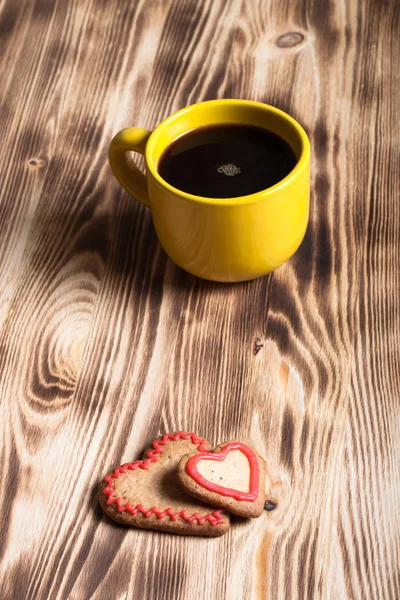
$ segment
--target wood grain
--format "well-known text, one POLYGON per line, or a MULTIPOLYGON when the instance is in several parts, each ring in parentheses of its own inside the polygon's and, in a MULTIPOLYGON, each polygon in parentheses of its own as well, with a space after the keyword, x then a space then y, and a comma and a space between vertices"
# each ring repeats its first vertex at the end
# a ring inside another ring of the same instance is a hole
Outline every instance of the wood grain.
POLYGON ((170 0, 31 0, 0 0, 1 203, 0 208, 0 399, 1 463, 0 594, 1 599, 210 599, 400 599, 400 321, 399 316, 400 158, 398 106, 400 91, 400 6, 396 0, 268 0, 170 0), (245 284, 221 285, 197 280, 176 268, 160 249, 151 222, 151 214, 123 192, 112 177, 106 159, 108 141, 120 128, 134 124, 151 128, 171 112, 190 103, 217 97, 252 98, 286 109, 307 128, 313 147, 311 220, 306 239, 293 259, 271 276, 245 284), (121 529, 102 516, 95 498, 95 485, 115 464, 135 458, 158 434, 179 429, 194 430, 214 443, 237 437, 253 445, 268 461, 279 502, 276 509, 250 524, 237 520, 227 536, 211 541, 121 529))

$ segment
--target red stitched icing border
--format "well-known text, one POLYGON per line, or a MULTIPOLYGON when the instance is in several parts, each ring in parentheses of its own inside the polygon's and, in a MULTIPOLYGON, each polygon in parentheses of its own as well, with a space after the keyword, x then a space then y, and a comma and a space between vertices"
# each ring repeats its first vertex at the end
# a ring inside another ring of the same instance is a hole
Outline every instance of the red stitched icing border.
POLYGON ((135 471, 138 467, 147 471, 151 465, 159 460, 158 455, 162 453, 164 448, 170 441, 187 440, 191 439, 192 443, 197 446, 200 452, 206 452, 206 441, 193 433, 177 432, 175 435, 166 433, 161 440, 155 440, 153 443, 153 448, 149 449, 144 460, 138 460, 133 463, 126 463, 116 468, 114 472, 106 476, 105 480, 108 484, 103 490, 103 494, 108 495, 107 505, 117 504, 118 512, 125 511, 133 515, 139 512, 148 518, 153 513, 160 519, 169 516, 174 522, 180 517, 189 522, 197 521, 201 526, 206 522, 213 526, 225 523, 221 514, 222 510, 217 510, 203 517, 197 513, 190 515, 184 510, 174 513, 170 507, 161 512, 156 506, 146 511, 142 504, 132 507, 129 503, 123 504, 122 498, 117 498, 115 494, 114 485, 114 480, 118 478, 121 473, 125 473, 129 470, 135 471))

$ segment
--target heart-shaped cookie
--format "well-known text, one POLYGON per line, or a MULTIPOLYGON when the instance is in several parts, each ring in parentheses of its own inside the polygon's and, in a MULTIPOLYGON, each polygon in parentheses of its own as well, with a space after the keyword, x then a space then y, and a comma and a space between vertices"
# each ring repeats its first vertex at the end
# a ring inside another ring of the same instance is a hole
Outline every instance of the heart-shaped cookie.
POLYGON ((178 466, 178 475, 182 485, 188 493, 204 501, 225 509, 234 514, 246 517, 257 517, 262 514, 266 498, 266 487, 270 489, 271 484, 264 459, 253 449, 237 440, 221 444, 213 451, 183 457, 178 466))
POLYGON ((104 512, 117 522, 142 528, 155 529, 185 535, 216 536, 223 535, 230 527, 229 515, 189 496, 180 484, 177 475, 177 467, 182 457, 205 453, 209 448, 208 443, 193 433, 178 432, 174 434, 165 434, 162 439, 154 441, 151 448, 146 452, 145 459, 125 464, 116 468, 114 472, 106 476, 100 490, 99 499, 104 512))

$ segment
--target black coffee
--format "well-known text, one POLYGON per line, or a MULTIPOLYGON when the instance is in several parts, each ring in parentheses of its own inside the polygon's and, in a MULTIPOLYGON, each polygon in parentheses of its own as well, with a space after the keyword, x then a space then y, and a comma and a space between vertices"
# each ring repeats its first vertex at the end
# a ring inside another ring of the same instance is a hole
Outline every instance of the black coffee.
POLYGON ((199 128, 180 137, 167 148, 161 158, 158 167, 160 176, 173 186, 183 191, 199 196, 215 198, 230 198, 251 194, 272 186, 284 178, 294 167, 297 161, 293 150, 286 141, 268 130, 257 127, 235 124, 227 124, 199 128))

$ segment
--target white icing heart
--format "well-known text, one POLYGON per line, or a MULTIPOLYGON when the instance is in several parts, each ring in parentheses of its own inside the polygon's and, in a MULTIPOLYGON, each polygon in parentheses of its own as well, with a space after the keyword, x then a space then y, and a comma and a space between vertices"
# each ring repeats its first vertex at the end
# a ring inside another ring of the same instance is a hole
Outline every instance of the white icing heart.
POLYGON ((240 450, 234 450, 229 452, 223 461, 204 459, 200 460, 197 464, 197 470, 207 481, 226 488, 233 489, 243 492, 249 492, 250 472, 250 467, 248 459, 240 450))

